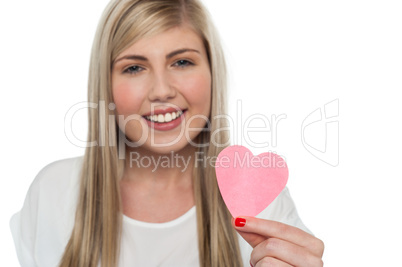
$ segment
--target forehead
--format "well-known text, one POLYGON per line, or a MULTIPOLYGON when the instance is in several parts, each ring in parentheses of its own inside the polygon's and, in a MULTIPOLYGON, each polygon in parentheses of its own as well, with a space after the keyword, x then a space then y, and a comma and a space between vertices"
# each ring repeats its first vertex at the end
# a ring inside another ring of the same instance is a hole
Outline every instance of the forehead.
POLYGON ((206 53, 204 43, 200 35, 188 26, 179 26, 167 30, 157 34, 150 36, 144 37, 140 39, 131 45, 118 56, 123 56, 134 53, 137 54, 154 54, 163 53, 165 54, 175 49, 186 48, 190 48, 198 50, 201 53, 206 53))

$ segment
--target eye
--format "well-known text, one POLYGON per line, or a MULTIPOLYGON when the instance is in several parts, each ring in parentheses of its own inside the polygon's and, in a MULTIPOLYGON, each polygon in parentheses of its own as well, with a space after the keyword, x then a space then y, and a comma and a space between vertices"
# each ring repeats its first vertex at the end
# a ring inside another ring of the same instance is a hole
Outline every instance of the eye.
POLYGON ((177 61, 172 65, 182 68, 189 66, 194 65, 193 63, 187 60, 181 59, 183 60, 179 60, 177 61))
POLYGON ((123 71, 123 73, 134 74, 136 74, 143 70, 143 68, 136 65, 132 66, 131 66, 127 68, 123 71))

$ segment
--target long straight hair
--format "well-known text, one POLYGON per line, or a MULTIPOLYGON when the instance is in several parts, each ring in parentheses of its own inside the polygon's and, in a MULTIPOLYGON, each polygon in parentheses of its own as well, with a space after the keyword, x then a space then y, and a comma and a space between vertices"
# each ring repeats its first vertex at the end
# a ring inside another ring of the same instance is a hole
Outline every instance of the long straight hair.
MULTIPOLYGON (((217 33, 205 8, 198 0, 114 0, 109 3, 100 20, 93 45, 89 72, 88 89, 89 102, 98 103, 98 109, 89 109, 89 123, 88 140, 97 140, 97 144, 86 149, 81 177, 80 191, 73 230, 60 263, 60 267, 96 267, 100 262, 102 267, 114 267, 118 265, 122 223, 122 210, 119 183, 124 167, 124 161, 118 157, 118 147, 120 131, 116 123, 114 109, 105 108, 113 101, 111 89, 111 70, 113 62, 119 54, 141 38, 157 34, 176 26, 189 25, 203 39, 208 55, 212 79, 211 96, 210 129, 199 134, 195 140, 200 144, 207 144, 207 146, 198 146, 198 151, 208 159, 213 159, 229 142, 229 133, 221 129, 228 129, 224 120, 216 119, 216 115, 226 114, 226 67, 223 53, 217 33)), ((197 212, 197 221, 200 267, 242 266, 237 236, 231 224, 231 217, 221 197, 217 184, 214 168, 208 161, 200 166, 194 165, 193 171, 195 204, 197 212)))

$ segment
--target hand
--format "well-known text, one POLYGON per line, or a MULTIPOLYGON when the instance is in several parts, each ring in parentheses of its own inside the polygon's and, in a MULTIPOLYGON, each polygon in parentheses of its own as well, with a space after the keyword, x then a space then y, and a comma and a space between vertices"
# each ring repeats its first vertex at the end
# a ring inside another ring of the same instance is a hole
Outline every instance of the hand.
POLYGON ((324 245, 322 241, 298 228, 281 223, 252 217, 239 217, 231 220, 234 227, 238 232, 253 248, 250 261, 250 265, 254 267, 273 266, 277 266, 317 267, 323 267, 322 257, 324 249, 324 245))

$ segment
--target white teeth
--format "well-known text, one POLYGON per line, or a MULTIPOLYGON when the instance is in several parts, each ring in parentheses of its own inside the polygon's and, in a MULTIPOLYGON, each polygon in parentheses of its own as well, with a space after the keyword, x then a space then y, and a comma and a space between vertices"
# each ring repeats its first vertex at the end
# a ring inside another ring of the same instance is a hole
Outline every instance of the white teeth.
POLYGON ((182 111, 178 111, 176 112, 166 113, 165 115, 161 114, 149 116, 146 116, 146 120, 147 119, 151 121, 160 123, 169 122, 176 119, 182 115, 183 113, 182 111))
POLYGON ((160 114, 159 114, 157 118, 157 121, 161 123, 165 122, 164 117, 164 115, 160 114))
POLYGON ((172 121, 172 117, 171 113, 166 113, 164 119, 165 122, 169 122, 172 121))

